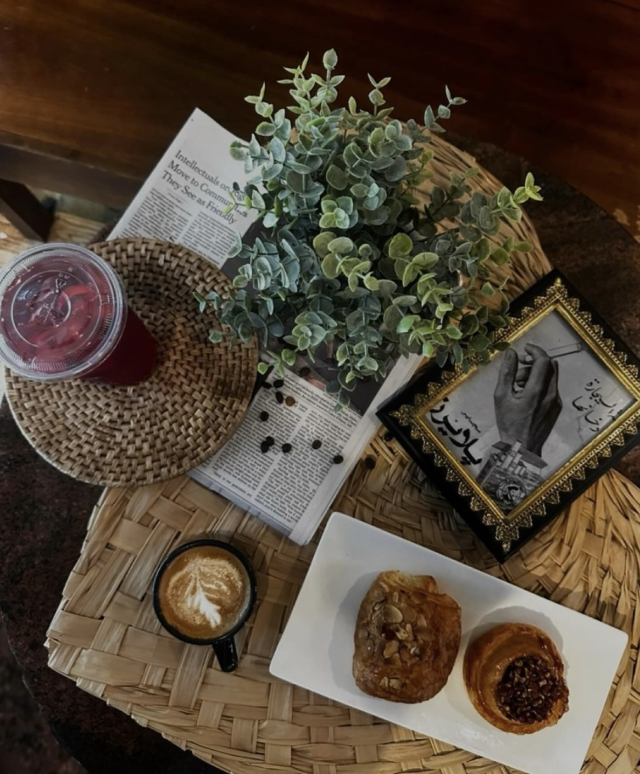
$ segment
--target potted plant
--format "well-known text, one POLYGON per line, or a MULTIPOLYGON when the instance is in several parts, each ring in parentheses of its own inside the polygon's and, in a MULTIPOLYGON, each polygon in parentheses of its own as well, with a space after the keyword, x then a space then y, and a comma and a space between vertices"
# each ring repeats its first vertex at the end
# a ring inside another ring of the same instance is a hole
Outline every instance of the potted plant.
MULTIPOLYGON (((438 121, 449 118, 452 108, 466 101, 446 91, 446 104, 425 110, 423 127, 411 119, 405 125, 391 117, 392 108, 385 107, 383 89, 391 79, 374 80, 371 76, 370 109, 360 109, 352 96, 347 107, 333 108, 343 76, 334 74, 338 58, 332 49, 323 55, 324 74, 306 74, 308 55, 299 67, 286 69, 294 106, 276 111, 265 99, 264 84, 259 94, 246 98, 261 118, 249 143, 233 142, 230 154, 256 175, 242 191, 236 184, 234 206, 257 210, 263 233, 250 244, 238 238, 230 254, 243 261, 234 279, 232 295, 225 299, 214 292, 197 298, 203 311, 209 304, 235 337, 247 342, 256 332, 265 348, 271 347, 278 370, 294 364, 299 353, 312 359, 320 346, 326 347, 336 366, 337 377, 326 386, 343 407, 359 379, 384 378, 398 357, 415 353, 468 368, 471 361, 486 362, 498 345, 492 341, 492 331, 508 324, 508 301, 499 282, 492 280, 491 267, 509 262, 512 251, 529 251, 531 245, 509 238, 496 248, 487 237, 498 233, 501 221, 522 219, 521 203, 542 198, 531 174, 514 194, 504 187, 492 197, 471 190, 468 180, 478 173, 471 167, 463 174, 451 172, 448 188, 432 187, 428 204, 420 207, 415 192, 430 176, 430 134, 444 131, 438 121)), ((221 333, 213 330, 212 341, 220 340, 221 333)))

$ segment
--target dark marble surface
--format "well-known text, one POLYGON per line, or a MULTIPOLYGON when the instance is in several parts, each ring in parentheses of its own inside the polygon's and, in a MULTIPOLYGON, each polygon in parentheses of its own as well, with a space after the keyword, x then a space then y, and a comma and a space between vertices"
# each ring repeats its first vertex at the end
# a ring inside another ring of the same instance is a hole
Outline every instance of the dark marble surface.
MULTIPOLYGON (((73 682, 47 669, 44 643, 46 629, 58 605, 63 585, 79 554, 89 515, 99 495, 99 489, 70 479, 42 461, 21 436, 4 404, 0 414, 0 602, 11 646, 23 670, 26 683, 59 741, 93 774, 211 774, 212 768, 165 741, 155 732, 144 729, 123 714, 76 688, 73 682)), ((534 170, 546 201, 527 207, 551 262, 560 268, 636 353, 640 353, 640 247, 626 231, 588 199, 545 172, 534 170)), ((484 166, 509 185, 517 185, 529 167, 521 160, 488 145, 447 136, 474 156, 484 166)), ((640 454, 631 452, 617 467, 640 485, 640 454)))

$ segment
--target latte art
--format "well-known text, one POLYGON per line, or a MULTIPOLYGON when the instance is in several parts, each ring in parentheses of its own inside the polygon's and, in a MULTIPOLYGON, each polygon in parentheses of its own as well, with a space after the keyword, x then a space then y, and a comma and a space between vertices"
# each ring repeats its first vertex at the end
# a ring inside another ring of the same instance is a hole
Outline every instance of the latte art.
POLYGON ((250 587, 246 569, 234 554, 218 546, 202 545, 187 550, 174 559, 165 570, 159 584, 159 598, 162 612, 168 623, 184 635, 197 639, 210 639, 221 636, 235 627, 245 611, 249 601, 250 587))
POLYGON ((178 600, 185 613, 189 612, 201 624, 209 623, 212 627, 217 627, 222 621, 220 605, 216 600, 220 600, 221 596, 227 596, 232 586, 232 582, 219 580, 220 573, 228 574, 225 562, 214 559, 210 561, 197 558, 191 564, 173 575, 167 585, 167 594, 170 599, 178 600))

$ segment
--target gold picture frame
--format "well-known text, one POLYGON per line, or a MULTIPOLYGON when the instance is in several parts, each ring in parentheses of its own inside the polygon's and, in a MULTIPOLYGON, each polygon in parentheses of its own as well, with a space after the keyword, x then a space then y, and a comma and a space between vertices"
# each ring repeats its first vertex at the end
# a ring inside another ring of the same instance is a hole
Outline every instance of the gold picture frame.
POLYGON ((459 365, 454 370, 430 369, 415 382, 410 389, 393 398, 379 413, 382 420, 439 486, 498 558, 502 560, 543 525, 637 441, 640 418, 640 383, 638 379, 638 361, 559 272, 554 271, 512 305, 510 326, 495 331, 495 341, 511 344, 536 326, 552 312, 556 312, 591 354, 595 355, 624 391, 628 403, 610 423, 529 492, 512 508, 507 509, 480 484, 433 424, 433 409, 482 369, 477 355, 466 374, 459 365))

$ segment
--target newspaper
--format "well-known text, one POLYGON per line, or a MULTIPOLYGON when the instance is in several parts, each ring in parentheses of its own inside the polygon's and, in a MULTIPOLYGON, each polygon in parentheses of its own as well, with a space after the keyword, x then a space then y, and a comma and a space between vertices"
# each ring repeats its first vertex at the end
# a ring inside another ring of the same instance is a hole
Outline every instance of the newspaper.
MULTIPOLYGON (((273 374, 257 392, 243 420, 225 446, 211 460, 191 472, 190 476, 268 523, 301 545, 309 541, 341 486, 380 424, 374 414, 378 406, 405 383, 417 367, 418 358, 400 359, 384 382, 361 383, 352 395, 351 407, 335 412, 335 397, 323 392, 326 382, 335 378, 335 369, 329 357, 319 356, 312 364, 300 358, 277 391, 273 386, 273 374), (261 442, 270 434, 277 442, 265 453, 261 452, 261 442), (282 452, 284 442, 292 445, 291 453, 282 452), (289 400, 279 404, 276 391, 289 400), (321 448, 312 448, 313 441, 321 441, 321 448), (266 422, 261 419, 264 411, 270 416, 266 422)), ((109 237, 151 237, 175 242, 204 255, 231 277, 236 273, 237 260, 225 261, 236 232, 243 236, 253 221, 253 213, 224 212, 231 198, 230 189, 235 181, 242 187, 248 177, 240 164, 230 158, 228 150, 234 136, 197 108, 169 147, 109 237)))

